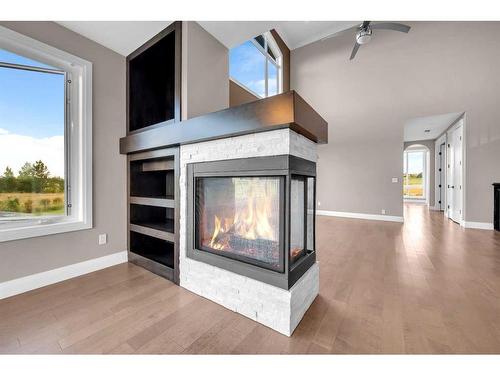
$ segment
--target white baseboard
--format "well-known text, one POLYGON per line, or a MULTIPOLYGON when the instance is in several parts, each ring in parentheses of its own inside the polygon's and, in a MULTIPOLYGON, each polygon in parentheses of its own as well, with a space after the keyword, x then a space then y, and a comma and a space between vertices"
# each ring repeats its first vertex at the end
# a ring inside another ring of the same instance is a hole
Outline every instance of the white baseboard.
POLYGON ((440 211, 440 207, 438 206, 429 206, 429 209, 435 211, 440 211))
POLYGON ((59 268, 39 273, 0 283, 0 299, 23 293, 32 290, 82 275, 112 266, 122 263, 127 262, 128 259, 126 250, 117 253, 73 264, 59 268))
POLYGON ((493 230, 494 228, 493 223, 481 222, 476 222, 464 221, 463 223, 463 227, 465 228, 474 229, 493 230))
POLYGON ((384 215, 372 214, 358 213, 348 212, 336 211, 316 210, 317 215, 329 216, 360 219, 371 220, 387 221, 394 222, 398 222, 402 223, 404 220, 402 216, 394 216, 384 215))

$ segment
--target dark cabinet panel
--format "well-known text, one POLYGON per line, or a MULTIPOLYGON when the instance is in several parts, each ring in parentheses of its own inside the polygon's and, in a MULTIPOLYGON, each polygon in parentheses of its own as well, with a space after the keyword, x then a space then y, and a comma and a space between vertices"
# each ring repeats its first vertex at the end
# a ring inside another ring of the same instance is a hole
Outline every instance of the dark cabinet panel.
POLYGON ((180 120, 180 44, 181 22, 175 22, 137 50, 127 57, 127 87, 128 121, 128 131, 132 133, 142 129, 153 127, 157 125, 180 120))

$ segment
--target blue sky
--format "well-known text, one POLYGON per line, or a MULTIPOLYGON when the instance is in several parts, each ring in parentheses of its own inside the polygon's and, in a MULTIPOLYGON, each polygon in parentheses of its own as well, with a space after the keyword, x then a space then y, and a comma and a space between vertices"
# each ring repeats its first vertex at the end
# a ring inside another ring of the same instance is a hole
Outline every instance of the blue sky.
MULTIPOLYGON (((64 76, 59 74, 52 74, 0 67, 0 173, 2 175, 7 165, 16 173, 25 162, 33 162, 37 160, 43 160, 48 166, 52 176, 64 176, 64 76)), ((0 62, 3 62, 41 67, 50 67, 46 65, 0 49, 0 62)))
MULTIPOLYGON (((265 97, 265 65, 267 60, 261 52, 256 47, 251 40, 229 50, 229 75, 234 79, 262 97, 265 97)), ((277 85, 278 79, 278 70, 275 65, 268 61, 268 96, 278 94, 278 89, 277 85)))
POLYGON ((265 96, 265 57, 250 40, 238 46, 233 48, 229 52, 229 72, 230 76, 249 88, 253 91, 261 96, 265 96))
MULTIPOLYGON (((64 82, 63 75, 27 71, 0 67, 0 128, 16 134, 38 137, 48 137, 58 135, 63 135, 64 127, 64 82)), ((46 67, 45 65, 0 49, 0 61, 19 64, 46 67)))

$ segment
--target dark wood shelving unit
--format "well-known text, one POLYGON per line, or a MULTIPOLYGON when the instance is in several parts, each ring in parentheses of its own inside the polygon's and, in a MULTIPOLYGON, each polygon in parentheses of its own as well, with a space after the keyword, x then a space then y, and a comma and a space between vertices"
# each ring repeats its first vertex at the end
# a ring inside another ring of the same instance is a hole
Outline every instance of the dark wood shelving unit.
MULTIPOLYGON (((156 147, 151 152, 151 147, 137 148, 132 153, 127 153, 128 173, 128 255, 129 261, 177 283, 179 283, 179 147, 166 147, 167 141, 164 147, 156 147)), ((175 22, 127 57, 127 135, 134 135, 141 137, 153 129, 170 126, 180 121, 181 33, 181 22, 175 22)))
POLYGON ((179 192, 178 184, 179 174, 179 162, 178 149, 176 147, 128 155, 129 175, 128 230, 129 260, 175 282, 178 282, 178 272, 179 192))

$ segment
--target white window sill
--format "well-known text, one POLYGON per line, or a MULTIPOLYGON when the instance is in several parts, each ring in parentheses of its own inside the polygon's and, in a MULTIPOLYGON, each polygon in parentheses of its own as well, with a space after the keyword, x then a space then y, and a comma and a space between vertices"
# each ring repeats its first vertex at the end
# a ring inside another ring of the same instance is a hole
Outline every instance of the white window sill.
POLYGON ((92 229, 92 223, 81 220, 80 221, 74 220, 59 221, 61 222, 33 225, 22 227, 17 226, 15 227, 2 229, 0 225, 0 242, 4 242, 9 241, 30 238, 69 232, 88 229, 92 229))

